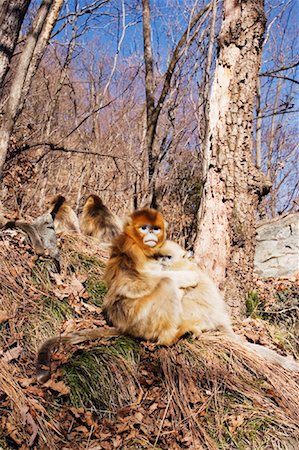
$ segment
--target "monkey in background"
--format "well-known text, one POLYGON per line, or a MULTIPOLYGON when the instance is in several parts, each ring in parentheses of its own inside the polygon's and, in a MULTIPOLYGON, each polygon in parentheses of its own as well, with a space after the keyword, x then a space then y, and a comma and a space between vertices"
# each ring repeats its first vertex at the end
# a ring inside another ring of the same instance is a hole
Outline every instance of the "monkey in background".
POLYGON ((99 196, 92 194, 88 196, 88 197, 84 205, 80 219, 80 225, 82 233, 88 236, 94 237, 94 238, 103 243, 110 243, 115 237, 121 233, 122 225, 120 219, 110 211, 104 204, 99 196))
POLYGON ((224 301, 218 289, 211 279, 193 262, 184 258, 184 251, 177 244, 167 241, 164 248, 166 232, 166 223, 160 213, 154 209, 144 208, 130 215, 121 234, 113 241, 110 256, 104 276, 109 289, 104 301, 104 311, 114 328, 102 328, 85 330, 50 339, 43 344, 39 351, 37 361, 37 380, 43 382, 50 378, 51 351, 61 342, 73 344, 89 340, 123 334, 155 342, 161 345, 171 345, 188 332, 199 336, 202 331, 221 328, 228 337, 258 353, 268 360, 291 370, 299 370, 299 364, 261 346, 244 342, 233 332, 229 315, 226 311, 224 301), (170 264, 165 266, 156 259, 157 255, 167 256, 170 264))
POLYGON ((59 194, 53 197, 49 202, 49 207, 48 211, 51 215, 54 222, 54 226, 56 234, 65 233, 76 233, 80 234, 80 227, 78 218, 76 214, 66 200, 65 197, 59 194))
POLYGON ((35 252, 38 256, 40 256, 44 255, 45 251, 42 241, 37 231, 34 226, 26 222, 17 220, 10 220, 12 221, 7 221, 2 227, 0 222, 0 229, 2 230, 13 229, 20 229, 24 232, 26 233, 35 252))

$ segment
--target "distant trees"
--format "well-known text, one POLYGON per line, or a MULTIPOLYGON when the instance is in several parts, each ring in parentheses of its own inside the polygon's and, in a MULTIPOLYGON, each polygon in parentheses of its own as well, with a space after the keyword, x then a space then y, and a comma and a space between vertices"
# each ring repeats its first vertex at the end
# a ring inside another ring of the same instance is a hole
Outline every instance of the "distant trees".
POLYGON ((97 192, 116 211, 120 209, 126 211, 144 204, 158 205, 170 221, 169 235, 189 248, 195 248, 197 257, 216 278, 226 291, 229 298, 236 298, 239 306, 251 282, 256 212, 261 217, 269 217, 296 207, 298 192, 296 165, 297 137, 293 118, 297 63, 292 23, 294 0, 267 0, 264 11, 262 0, 241 2, 227 0, 223 2, 224 19, 221 23, 222 6, 215 0, 153 2, 149 0, 126 2, 122 0, 99 0, 87 2, 74 2, 51 0, 30 3, 22 38, 16 39, 29 2, 10 2, 0 0, 5 7, 0 13, 0 18, 11 16, 3 30, 10 28, 8 51, 0 53, 5 78, 1 92, 0 138, 1 166, 5 162, 1 196, 8 203, 19 208, 20 213, 36 214, 42 209, 47 195, 62 191, 72 199, 75 207, 79 210, 81 197, 90 192, 97 192), (40 33, 25 33, 29 27, 36 27, 39 14, 40 33), (19 9, 13 10, 8 7, 10 3, 19 4, 19 9), (264 44, 265 11, 268 19, 264 44), (272 184, 270 195, 263 196, 269 189, 269 178, 272 184), (260 70, 262 45, 264 62, 260 70))

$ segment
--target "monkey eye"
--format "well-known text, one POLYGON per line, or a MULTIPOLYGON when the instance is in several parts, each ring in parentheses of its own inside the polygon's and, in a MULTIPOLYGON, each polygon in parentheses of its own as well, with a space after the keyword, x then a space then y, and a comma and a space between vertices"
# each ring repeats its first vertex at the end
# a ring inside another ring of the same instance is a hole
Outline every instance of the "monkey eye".
POLYGON ((161 230, 160 227, 156 226, 154 226, 153 225, 152 230, 154 234, 159 234, 161 230))
POLYGON ((149 226, 147 225, 143 225, 139 227, 139 231, 142 233, 147 233, 149 228, 149 226))

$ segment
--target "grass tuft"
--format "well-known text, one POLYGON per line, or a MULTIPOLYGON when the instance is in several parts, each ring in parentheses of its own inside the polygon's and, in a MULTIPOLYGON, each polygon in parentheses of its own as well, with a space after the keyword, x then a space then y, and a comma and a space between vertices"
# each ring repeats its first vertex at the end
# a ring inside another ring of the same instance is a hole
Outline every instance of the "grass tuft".
POLYGON ((88 351, 81 352, 73 357, 70 362, 63 367, 63 371, 71 391, 70 396, 71 403, 76 407, 81 407, 90 408, 98 414, 108 413, 117 408, 133 402, 136 397, 137 385, 136 379, 134 373, 134 368, 139 357, 138 344, 135 340, 123 337, 117 339, 114 343, 93 348, 88 351))
POLYGON ((246 300, 246 306, 247 316, 254 318, 259 318, 263 316, 264 311, 263 304, 260 300, 257 291, 253 290, 251 290, 248 295, 247 299, 246 300))
POLYGON ((103 299, 107 292, 107 287, 105 283, 97 276, 93 276, 89 278, 88 278, 86 282, 85 281, 84 286, 89 295, 89 301, 97 306, 102 306, 103 302, 103 299))

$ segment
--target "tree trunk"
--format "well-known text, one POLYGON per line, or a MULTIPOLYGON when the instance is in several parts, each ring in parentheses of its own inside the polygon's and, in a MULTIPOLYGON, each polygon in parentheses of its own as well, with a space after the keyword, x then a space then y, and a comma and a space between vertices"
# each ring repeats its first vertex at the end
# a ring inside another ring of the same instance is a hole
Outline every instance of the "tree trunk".
POLYGON ((12 2, 11 0, 0 0, 0 89, 1 89, 4 79, 8 70, 10 61, 14 52, 23 20, 29 6, 31 0, 16 0, 12 2))
POLYGON ((147 121, 146 138, 145 137, 148 165, 148 205, 156 209, 157 205, 156 180, 158 175, 160 154, 155 150, 156 135, 159 117, 167 96, 171 89, 171 81, 178 62, 188 48, 196 38, 201 26, 200 21, 211 9, 211 4, 207 5, 200 10, 191 21, 185 31, 182 35, 175 48, 167 68, 162 89, 157 101, 155 103, 155 88, 153 64, 153 58, 151 42, 150 5, 149 0, 142 0, 143 16, 143 32, 144 50, 145 72, 146 104, 147 121))
POLYGON ((225 294, 228 303, 233 309, 232 313, 238 315, 244 312, 245 299, 252 284, 255 243, 256 211, 260 199, 269 187, 267 180, 255 167, 252 156, 253 142, 252 124, 257 80, 261 59, 262 44, 265 25, 264 0, 248 0, 240 2, 236 0, 223 0, 223 13, 224 17, 219 38, 219 51, 211 94, 209 118, 209 133, 210 149, 206 156, 207 172, 199 214, 199 228, 195 248, 195 256, 200 263, 213 277, 225 294))
POLYGON ((24 47, 20 56, 14 77, 12 81, 8 98, 1 112, 2 114, 0 128, 0 178, 6 158, 10 139, 16 119, 20 111, 23 104, 23 100, 29 89, 32 78, 35 73, 41 58, 45 50, 51 32, 54 26, 63 3, 63 0, 43 0, 34 20, 31 28, 28 33, 24 47))

